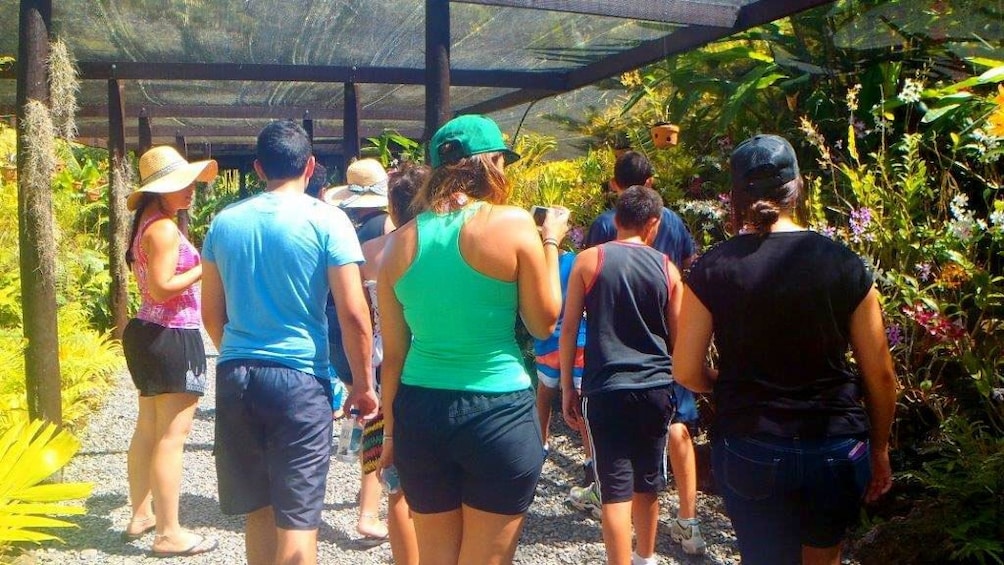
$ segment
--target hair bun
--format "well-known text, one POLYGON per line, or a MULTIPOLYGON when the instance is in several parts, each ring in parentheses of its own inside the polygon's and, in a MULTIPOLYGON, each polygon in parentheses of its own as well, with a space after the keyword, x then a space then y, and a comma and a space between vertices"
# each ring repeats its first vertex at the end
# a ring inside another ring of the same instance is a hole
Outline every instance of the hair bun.
POLYGON ((777 222, 780 214, 780 210, 776 204, 768 200, 758 200, 750 207, 750 222, 758 233, 766 233, 772 225, 777 222))

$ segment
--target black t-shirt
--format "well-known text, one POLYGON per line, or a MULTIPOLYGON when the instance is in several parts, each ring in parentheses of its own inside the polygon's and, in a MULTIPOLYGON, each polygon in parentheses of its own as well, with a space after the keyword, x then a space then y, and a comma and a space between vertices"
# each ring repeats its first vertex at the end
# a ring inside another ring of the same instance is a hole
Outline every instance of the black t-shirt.
POLYGON ((586 326, 585 364, 582 380, 582 393, 587 396, 608 391, 651 388, 671 384, 672 363, 668 346, 669 332, 665 314, 669 300, 668 259, 663 253, 645 245, 614 241, 598 246, 599 270, 585 294, 586 326))
POLYGON ((362 217, 359 222, 357 229, 357 235, 361 244, 381 236, 385 234, 385 224, 388 217, 388 213, 384 211, 378 211, 362 217))
POLYGON ((860 258, 848 248, 813 231, 740 235, 711 249, 694 264, 685 281, 712 315, 719 362, 719 376, 713 390, 716 407, 715 433, 744 436, 760 433, 783 437, 819 438, 841 435, 861 435, 867 432, 867 417, 863 407, 860 377, 852 370, 848 358, 850 316, 873 286, 873 276, 860 258))

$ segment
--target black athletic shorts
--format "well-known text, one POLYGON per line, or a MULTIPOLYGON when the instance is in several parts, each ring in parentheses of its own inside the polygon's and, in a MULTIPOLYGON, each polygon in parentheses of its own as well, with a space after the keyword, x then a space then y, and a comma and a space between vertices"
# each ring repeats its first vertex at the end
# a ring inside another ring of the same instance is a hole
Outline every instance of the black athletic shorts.
POLYGON ((203 396, 206 386, 206 356, 202 337, 199 329, 185 329, 169 328, 150 322, 133 318, 129 321, 123 332, 122 343, 128 369, 139 394, 144 397, 167 393, 189 393, 203 396))
POLYGON ((587 426, 587 437, 591 444, 595 470, 603 504, 629 501, 634 493, 654 493, 665 489, 667 482, 666 457, 668 427, 675 413, 675 398, 670 385, 634 390, 619 390, 594 394, 582 399, 582 410, 587 426))
POLYGON ((329 466, 332 429, 330 390, 320 378, 273 362, 254 360, 229 360, 217 365, 217 389, 214 454, 216 458, 220 506, 224 514, 246 514, 267 506, 273 506, 276 526, 290 530, 310 530, 319 528, 329 466))
POLYGON ((393 403, 395 426, 394 458, 406 499, 413 511, 420 513, 436 513, 455 510, 465 505, 475 509, 498 514, 515 515, 525 513, 532 502, 544 459, 543 443, 535 408, 535 396, 530 389, 507 393, 482 393, 435 389, 401 385, 393 403))

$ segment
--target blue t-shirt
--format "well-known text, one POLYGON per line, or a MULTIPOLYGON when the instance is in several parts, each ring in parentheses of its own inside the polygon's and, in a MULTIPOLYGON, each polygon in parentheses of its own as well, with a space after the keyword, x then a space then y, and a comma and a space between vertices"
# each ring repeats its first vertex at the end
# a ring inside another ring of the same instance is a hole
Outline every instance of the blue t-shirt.
MULTIPOLYGON (((540 356, 559 350, 559 341, 564 311, 564 297, 566 296, 569 279, 576 256, 574 252, 564 252, 559 257, 559 273, 561 290, 563 298, 561 312, 559 316, 556 328, 553 334, 547 338, 543 339, 534 339, 534 354, 540 356)), ((586 342, 586 325, 583 321, 580 325, 577 340, 577 347, 584 347, 586 342)))
MULTIPOLYGON (((674 212, 664 207, 662 212, 661 223, 652 247, 667 255, 674 264, 682 271, 683 262, 694 255, 696 247, 691 235, 682 219, 674 212)), ((585 247, 593 247, 616 239, 615 210, 611 209, 604 212, 594 220, 589 229, 585 241, 585 247)))
POLYGON ((352 225, 344 212, 306 194, 279 194, 267 192, 228 206, 213 219, 202 249, 202 260, 215 263, 220 273, 225 294, 227 317, 218 362, 239 359, 269 360, 324 379, 329 377, 325 300, 329 289, 327 268, 364 260, 352 225))

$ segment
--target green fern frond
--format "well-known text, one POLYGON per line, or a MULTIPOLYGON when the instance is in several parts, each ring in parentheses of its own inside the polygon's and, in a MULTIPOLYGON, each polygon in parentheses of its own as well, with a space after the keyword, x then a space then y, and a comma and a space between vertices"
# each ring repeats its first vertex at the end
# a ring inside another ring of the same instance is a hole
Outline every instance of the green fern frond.
POLYGON ((0 438, 0 549, 14 542, 39 542, 60 539, 56 536, 37 529, 77 527, 74 523, 50 517, 50 515, 80 515, 86 512, 85 507, 53 503, 86 498, 92 492, 92 485, 84 483, 39 484, 61 468, 72 458, 79 448, 79 441, 68 432, 46 422, 22 420, 14 423, 0 438))

